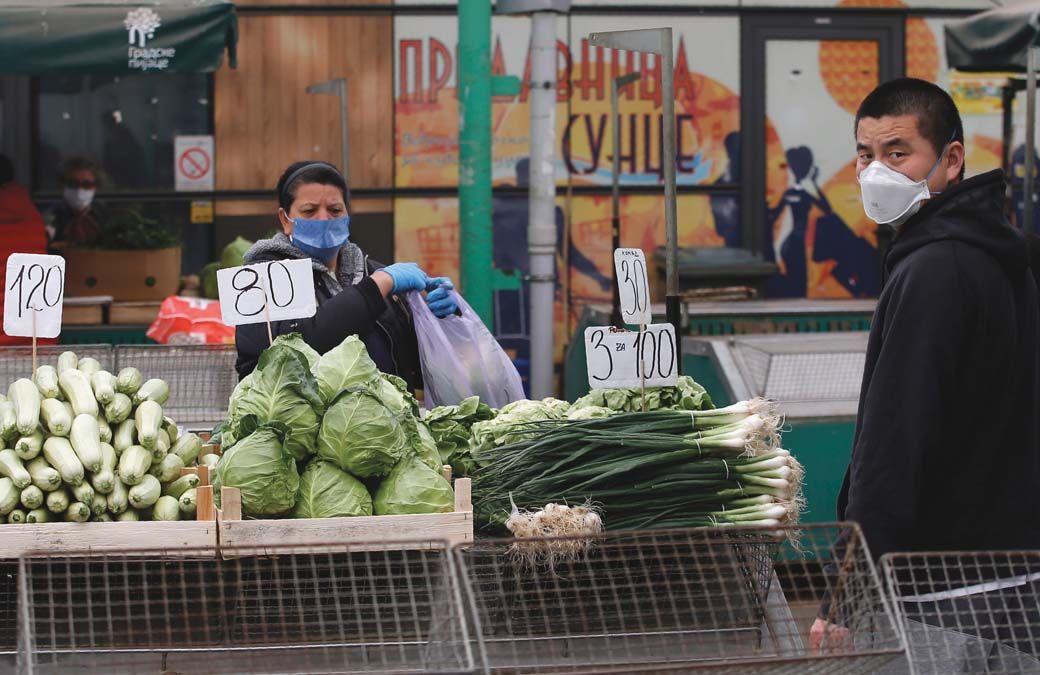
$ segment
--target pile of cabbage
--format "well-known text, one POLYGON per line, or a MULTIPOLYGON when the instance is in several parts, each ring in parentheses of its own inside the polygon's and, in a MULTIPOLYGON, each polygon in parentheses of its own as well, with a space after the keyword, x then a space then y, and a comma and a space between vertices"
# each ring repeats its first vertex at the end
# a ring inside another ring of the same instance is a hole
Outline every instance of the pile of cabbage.
POLYGON ((213 482, 216 494, 223 485, 240 489, 243 515, 252 518, 290 517, 311 518, 451 512, 454 508, 454 495, 450 484, 441 473, 441 459, 434 439, 403 379, 380 373, 358 337, 351 337, 321 357, 296 334, 280 337, 261 355, 256 370, 240 382, 230 398, 228 419, 215 430, 223 451, 213 482))

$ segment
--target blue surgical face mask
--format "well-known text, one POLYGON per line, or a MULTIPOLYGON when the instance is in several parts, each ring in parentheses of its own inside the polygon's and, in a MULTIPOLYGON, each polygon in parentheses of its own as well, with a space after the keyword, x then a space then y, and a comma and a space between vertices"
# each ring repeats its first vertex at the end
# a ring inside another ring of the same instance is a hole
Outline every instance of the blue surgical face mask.
POLYGON ((295 246, 312 258, 324 264, 337 255, 338 251, 349 240, 349 228, 350 216, 345 216, 326 220, 293 218, 294 228, 290 239, 295 246))

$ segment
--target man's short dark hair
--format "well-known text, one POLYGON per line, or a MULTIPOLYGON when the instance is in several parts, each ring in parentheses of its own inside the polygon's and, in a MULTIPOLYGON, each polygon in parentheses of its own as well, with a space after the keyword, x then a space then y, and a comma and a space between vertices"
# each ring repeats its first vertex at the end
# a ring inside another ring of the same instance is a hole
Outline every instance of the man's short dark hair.
POLYGON ((328 185, 340 189, 349 213, 350 208, 348 187, 345 178, 335 166, 326 162, 314 160, 295 162, 285 169, 276 186, 276 194, 279 206, 288 213, 296 197, 296 192, 301 185, 314 184, 328 185))
MULTIPOLYGON (((880 118, 886 116, 914 115, 917 119, 919 134, 930 142, 938 157, 950 141, 964 142, 963 124, 956 105, 948 93, 933 83, 913 78, 899 78, 882 84, 872 91, 861 103, 856 115, 854 133, 858 131, 859 121, 864 118, 880 118)), ((964 177, 964 166, 959 177, 964 177)))
POLYGON ((90 170, 94 175, 96 180, 100 180, 100 167, 96 162, 89 158, 84 156, 72 156, 64 160, 59 167, 59 180, 63 183, 68 181, 72 173, 83 170, 90 170))

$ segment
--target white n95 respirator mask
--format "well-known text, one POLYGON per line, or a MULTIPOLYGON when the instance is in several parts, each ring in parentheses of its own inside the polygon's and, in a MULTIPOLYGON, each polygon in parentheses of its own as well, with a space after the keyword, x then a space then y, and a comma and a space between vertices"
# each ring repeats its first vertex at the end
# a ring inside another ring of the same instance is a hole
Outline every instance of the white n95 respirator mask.
POLYGON ((920 210, 922 202, 930 198, 932 194, 928 187, 928 181, 934 168, 923 181, 914 181, 879 161, 875 160, 858 175, 864 209, 867 216, 878 224, 900 225, 920 210))

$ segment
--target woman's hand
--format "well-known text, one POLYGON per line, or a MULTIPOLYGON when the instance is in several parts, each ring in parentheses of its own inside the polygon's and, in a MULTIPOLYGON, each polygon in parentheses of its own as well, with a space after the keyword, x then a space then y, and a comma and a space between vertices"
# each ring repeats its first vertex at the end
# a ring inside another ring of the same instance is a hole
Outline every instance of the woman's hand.
POLYGON ((430 280, 428 276, 416 263, 395 263, 385 267, 371 276, 383 291, 386 282, 381 283, 377 275, 384 275, 389 276, 391 281, 390 288, 384 295, 392 293, 398 294, 410 291, 425 291, 430 280))
POLYGON ((431 278, 427 285, 426 290, 430 292, 426 297, 426 302, 432 313, 438 318, 444 318, 453 314, 458 310, 458 305, 452 292, 454 288, 453 284, 449 278, 445 277, 431 278))

